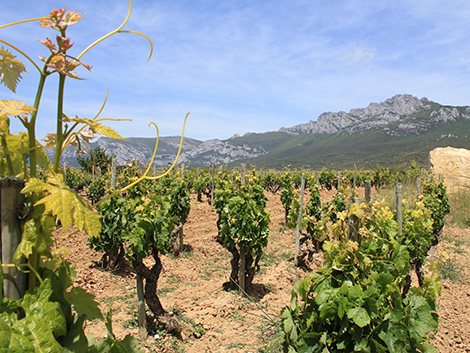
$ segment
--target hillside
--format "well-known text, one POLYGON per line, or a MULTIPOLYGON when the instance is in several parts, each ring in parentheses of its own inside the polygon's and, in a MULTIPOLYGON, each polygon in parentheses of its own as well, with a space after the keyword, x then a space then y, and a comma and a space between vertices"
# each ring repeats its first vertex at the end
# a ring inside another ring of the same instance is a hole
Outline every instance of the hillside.
MULTIPOLYGON (((292 167, 309 167, 313 169, 327 168, 350 169, 354 168, 355 163, 358 168, 375 169, 379 166, 400 167, 408 167, 411 161, 415 161, 421 166, 427 166, 429 151, 437 147, 445 147, 450 146, 458 148, 470 148, 470 121, 457 121, 433 128, 424 134, 413 136, 392 136, 379 130, 362 131, 344 135, 338 134, 325 134, 321 135, 301 134, 293 136, 287 141, 279 144, 271 149, 267 154, 245 161, 236 161, 231 164, 249 163, 266 168, 282 168, 288 165, 292 167)), ((256 139, 247 139, 243 137, 233 141, 233 143, 247 144, 256 143, 256 139)), ((272 133, 266 133, 261 139, 269 139, 272 133)))
MULTIPOLYGON (((194 167, 226 164, 230 166, 234 166, 244 163, 250 163, 262 168, 305 167, 316 169, 327 167, 350 169, 355 165, 359 168, 374 169, 378 166, 405 167, 413 160, 423 167, 427 165, 429 151, 437 147, 446 147, 467 148, 470 144, 470 107, 466 106, 459 107, 445 106, 427 99, 404 94, 392 97, 380 103, 371 103, 367 107, 352 109, 348 112, 327 112, 320 115, 316 120, 272 132, 258 133, 248 133, 243 136, 235 135, 231 139, 202 141, 189 138, 185 138, 179 162, 194 167)), ((112 140, 108 138, 100 138, 92 147, 100 146, 112 155, 117 155, 119 164, 128 163, 133 159, 139 160, 144 165, 149 163, 154 149, 155 138, 130 138, 126 141, 112 140)), ((157 157, 154 163, 157 167, 165 166, 174 161, 180 137, 161 137, 157 157)), ((67 150, 63 158, 71 165, 76 165, 74 150, 67 150)))

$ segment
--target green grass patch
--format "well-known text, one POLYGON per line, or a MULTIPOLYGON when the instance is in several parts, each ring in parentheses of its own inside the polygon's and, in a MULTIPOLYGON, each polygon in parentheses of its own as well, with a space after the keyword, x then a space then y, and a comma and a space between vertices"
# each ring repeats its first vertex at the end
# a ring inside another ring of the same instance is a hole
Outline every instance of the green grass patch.
MULTIPOLYGON (((409 209, 414 207, 414 204, 417 199, 418 193, 417 182, 403 182, 402 185, 402 194, 403 206, 409 209)), ((375 193, 374 198, 372 199, 376 201, 384 199, 386 203, 392 210, 396 210, 396 201, 397 197, 396 186, 395 185, 387 187, 381 188, 375 193)))
POLYGON ((461 190, 461 191, 450 194, 449 193, 450 212, 450 216, 452 223, 461 228, 465 228, 470 226, 470 190, 461 190))
POLYGON ((439 269, 440 276, 444 279, 448 279, 454 282, 459 282, 465 284, 469 282, 465 276, 465 266, 459 262, 454 258, 444 259, 440 264, 439 269))

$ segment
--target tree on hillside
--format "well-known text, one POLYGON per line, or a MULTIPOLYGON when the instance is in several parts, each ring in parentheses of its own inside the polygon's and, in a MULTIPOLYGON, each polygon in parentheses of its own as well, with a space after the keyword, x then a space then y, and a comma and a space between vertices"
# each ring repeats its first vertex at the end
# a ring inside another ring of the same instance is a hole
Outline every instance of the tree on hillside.
POLYGON ((88 157, 77 157, 77 161, 80 165, 87 173, 91 173, 93 166, 99 167, 101 171, 107 171, 110 166, 112 162, 112 158, 116 156, 108 156, 105 149, 102 149, 99 145, 91 151, 91 156, 87 158, 88 157))

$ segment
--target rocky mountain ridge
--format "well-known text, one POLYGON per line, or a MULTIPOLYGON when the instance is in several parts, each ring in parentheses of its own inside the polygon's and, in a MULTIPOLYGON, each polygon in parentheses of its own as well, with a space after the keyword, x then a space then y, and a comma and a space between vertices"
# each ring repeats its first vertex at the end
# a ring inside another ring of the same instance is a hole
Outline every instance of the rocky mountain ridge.
POLYGON ((288 128, 282 128, 278 130, 290 134, 342 134, 377 129, 383 129, 386 134, 398 136, 409 135, 418 135, 428 130, 437 124, 443 124, 461 119, 470 120, 470 107, 447 107, 431 101, 426 98, 419 99, 408 94, 397 95, 380 103, 371 103, 365 108, 360 108, 352 109, 347 113, 342 111, 334 113, 330 112, 321 114, 316 121, 311 121, 305 124, 301 124, 288 128))
MULTIPOLYGON (((348 113, 342 111, 338 112, 327 112, 320 115, 316 120, 286 128, 282 128, 276 132, 268 132, 260 134, 250 133, 241 136, 237 134, 226 140, 215 140, 201 141, 185 137, 179 163, 196 166, 205 166, 226 164, 242 160, 250 160, 263 156, 269 156, 271 150, 300 136, 309 135, 317 136, 322 135, 350 135, 358 132, 377 131, 389 136, 416 136, 425 134, 433 128, 458 121, 470 121, 470 107, 466 106, 460 107, 444 106, 424 98, 420 99, 408 94, 403 94, 392 97, 380 103, 370 103, 367 107, 351 109, 348 113)), ((144 165, 149 163, 154 149, 155 138, 129 138, 125 141, 111 139, 103 137, 91 145, 92 148, 99 146, 105 149, 108 154, 117 156, 119 164, 129 163, 133 159, 139 160, 144 165)), ((180 137, 161 137, 157 156, 153 164, 158 167, 163 167, 172 163, 177 153, 180 137)), ((65 151, 63 160, 73 166, 77 166, 75 152, 71 149, 65 151)))

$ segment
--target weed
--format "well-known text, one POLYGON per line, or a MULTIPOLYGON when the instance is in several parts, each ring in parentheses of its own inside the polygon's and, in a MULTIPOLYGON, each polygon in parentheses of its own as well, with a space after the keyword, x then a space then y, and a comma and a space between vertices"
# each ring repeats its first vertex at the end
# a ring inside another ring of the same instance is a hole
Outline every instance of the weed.
POLYGON ((452 244, 450 247, 452 248, 454 252, 458 254, 462 254, 466 253, 466 250, 461 246, 468 245, 469 243, 467 240, 455 239, 449 236, 445 236, 441 238, 447 243, 452 244))
POLYGON ((192 319, 185 316, 180 316, 180 321, 185 324, 189 325, 189 331, 192 333, 194 337, 199 338, 203 336, 206 332, 202 324, 196 324, 192 319))
POLYGON ((462 283, 466 283, 467 281, 465 277, 465 266, 461 264, 454 258, 450 258, 442 261, 439 267, 439 272, 442 278, 462 283))
POLYGON ((245 322, 246 320, 247 319, 243 316, 242 316, 236 312, 233 312, 231 315, 231 319, 235 321, 240 321, 245 322))
POLYGON ((220 328, 216 328, 212 330, 217 333, 222 334, 224 333, 224 330, 220 328))
POLYGON ((230 349, 241 348, 245 347, 248 345, 245 343, 231 343, 228 345, 226 345, 226 349, 230 349))
POLYGON ((169 287, 161 288, 157 289, 157 295, 162 298, 166 296, 165 295, 174 291, 177 289, 176 285, 175 287, 169 287))
POLYGON ((124 321, 122 325, 125 328, 130 329, 137 328, 138 326, 138 318, 136 317, 134 317, 130 319, 124 321))

